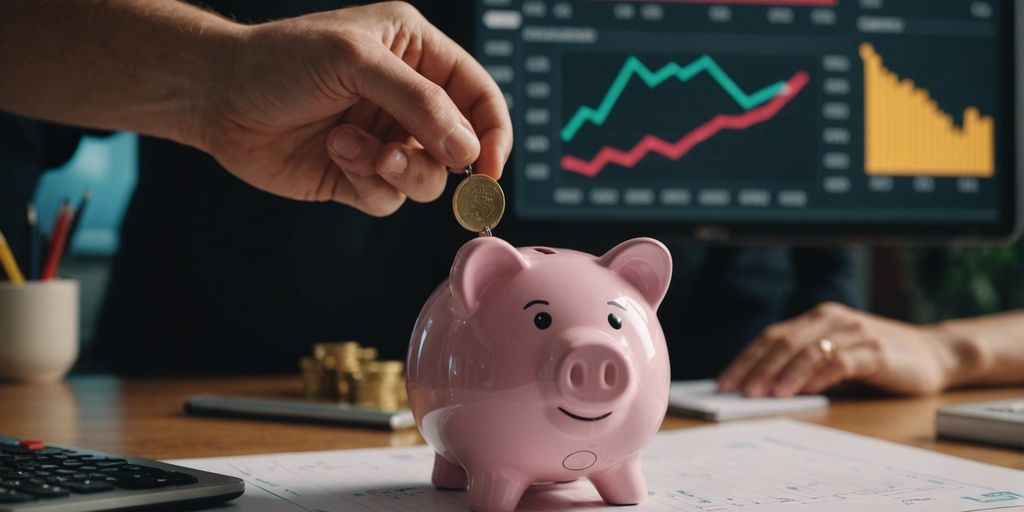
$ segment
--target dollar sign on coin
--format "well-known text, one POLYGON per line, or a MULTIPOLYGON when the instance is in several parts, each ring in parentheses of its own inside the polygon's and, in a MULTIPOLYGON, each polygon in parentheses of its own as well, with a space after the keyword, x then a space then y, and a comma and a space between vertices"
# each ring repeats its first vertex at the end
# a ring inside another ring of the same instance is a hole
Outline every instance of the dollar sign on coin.
POLYGON ((467 176, 457 187, 453 196, 453 208, 456 219, 463 228, 489 237, 492 230, 502 218, 505 207, 505 200, 502 188, 495 180, 487 176, 473 173, 472 166, 467 171, 467 176))

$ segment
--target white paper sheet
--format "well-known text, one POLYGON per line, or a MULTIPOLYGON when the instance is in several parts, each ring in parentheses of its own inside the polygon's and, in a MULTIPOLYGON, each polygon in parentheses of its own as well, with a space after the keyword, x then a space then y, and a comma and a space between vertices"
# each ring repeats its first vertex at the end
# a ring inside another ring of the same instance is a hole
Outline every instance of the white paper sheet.
MULTIPOLYGON (((523 510, 599 509, 620 512, 638 510, 712 512, 773 510, 882 512, 910 510, 936 511, 1024 511, 1024 472, 984 464, 789 420, 759 420, 661 433, 644 456, 643 467, 648 480, 650 497, 638 507, 604 507, 595 489, 584 479, 571 483, 531 486, 519 506, 523 510)), ((172 462, 190 467, 239 476, 247 482, 245 494, 224 507, 248 511, 467 511, 465 491, 436 491, 429 484, 433 453, 427 446, 182 460, 172 462)))
POLYGON ((693 416, 716 421, 722 421, 784 414, 822 409, 828 406, 828 398, 822 395, 803 395, 786 398, 746 398, 737 393, 721 394, 717 392, 717 384, 712 380, 700 380, 696 381, 676 381, 670 385, 669 412, 686 416, 693 416))

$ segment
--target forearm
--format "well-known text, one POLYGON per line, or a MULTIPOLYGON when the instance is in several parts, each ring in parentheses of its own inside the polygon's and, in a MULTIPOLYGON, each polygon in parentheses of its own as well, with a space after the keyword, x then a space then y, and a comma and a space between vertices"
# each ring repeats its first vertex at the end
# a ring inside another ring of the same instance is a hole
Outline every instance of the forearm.
POLYGON ((130 130, 200 147, 202 122, 219 67, 231 64, 221 61, 241 33, 241 26, 190 5, 169 0, 6 0, 0 4, 0 109, 55 122, 108 129, 130 130))
POLYGON ((1024 383, 1024 309, 1005 313, 974 318, 953 320, 937 324, 934 328, 944 346, 949 349, 948 387, 976 385, 1003 385, 1024 383))

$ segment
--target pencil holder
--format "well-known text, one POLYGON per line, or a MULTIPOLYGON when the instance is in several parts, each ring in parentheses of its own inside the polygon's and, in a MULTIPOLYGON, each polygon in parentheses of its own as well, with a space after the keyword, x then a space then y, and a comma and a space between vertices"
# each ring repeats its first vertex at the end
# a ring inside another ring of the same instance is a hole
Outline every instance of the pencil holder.
POLYGON ((34 281, 16 285, 6 282, 0 283, 0 380, 23 382, 48 382, 59 381, 71 367, 78 356, 79 344, 79 286, 76 280, 54 280, 44 282, 34 281))

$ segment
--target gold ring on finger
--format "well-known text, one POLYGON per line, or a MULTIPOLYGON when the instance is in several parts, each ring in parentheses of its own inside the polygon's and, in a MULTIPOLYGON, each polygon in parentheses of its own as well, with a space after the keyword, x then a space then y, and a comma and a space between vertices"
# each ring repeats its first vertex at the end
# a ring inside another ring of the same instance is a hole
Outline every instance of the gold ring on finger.
POLYGON ((819 340, 818 345, 823 354, 826 361, 831 361, 835 356, 837 349, 835 343, 831 340, 827 338, 823 338, 819 340))

